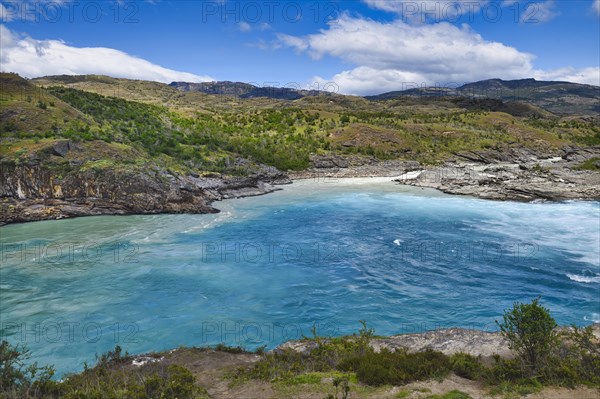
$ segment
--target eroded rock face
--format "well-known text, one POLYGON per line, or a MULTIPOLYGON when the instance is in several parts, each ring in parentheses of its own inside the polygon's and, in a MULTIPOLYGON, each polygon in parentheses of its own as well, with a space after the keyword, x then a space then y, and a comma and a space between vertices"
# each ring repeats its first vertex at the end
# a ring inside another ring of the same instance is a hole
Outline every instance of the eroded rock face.
POLYGON ((185 189, 186 185, 179 176, 167 176, 159 169, 122 171, 118 169, 94 170, 81 171, 63 176, 57 172, 37 164, 14 165, 4 164, 0 173, 0 196, 2 196, 0 222, 6 223, 90 215, 110 214, 183 213, 209 213, 217 211, 209 205, 213 198, 198 187, 190 186, 189 190, 185 189))
MULTIPOLYGON (((165 170, 157 166, 127 169, 116 167, 85 170, 77 167, 74 173, 69 162, 57 163, 50 167, 35 157, 24 163, 3 162, 0 169, 0 224, 93 215, 118 214, 197 213, 214 213, 219 211, 211 206, 211 202, 225 198, 258 195, 277 190, 274 185, 288 182, 286 176, 281 171, 267 166, 255 168, 249 177, 227 178, 220 177, 204 178, 197 174, 184 176, 165 170)), ((49 149, 54 157, 59 152, 68 153, 70 144, 58 142, 49 149)))

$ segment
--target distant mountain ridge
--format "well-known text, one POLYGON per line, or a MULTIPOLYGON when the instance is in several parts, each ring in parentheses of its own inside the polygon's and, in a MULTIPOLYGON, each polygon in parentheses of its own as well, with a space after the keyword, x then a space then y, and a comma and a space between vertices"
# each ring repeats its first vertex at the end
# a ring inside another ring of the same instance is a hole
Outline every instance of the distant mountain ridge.
MULTIPOLYGON (((424 87, 384 93, 377 95, 363 97, 372 101, 392 100, 402 97, 463 97, 473 99, 492 99, 507 102, 521 102, 531 104, 557 115, 587 115, 596 116, 600 115, 600 87, 560 81, 540 81, 531 79, 510 80, 492 79, 465 84, 457 88, 441 87, 424 87)), ((180 82, 173 82, 169 86, 185 92, 197 92, 215 95, 228 95, 240 98, 251 98, 264 97, 282 100, 297 100, 305 97, 334 94, 326 91, 309 90, 281 87, 259 87, 248 83, 224 81, 198 83, 180 82)))
POLYGON ((310 96, 325 95, 332 94, 328 92, 315 90, 306 90, 282 87, 259 87, 248 83, 224 81, 218 81, 214 82, 193 83, 185 82, 173 82, 168 85, 178 90, 186 92, 199 92, 207 94, 220 95, 229 95, 241 98, 248 98, 265 97, 283 100, 295 100, 310 96))
POLYGON ((394 99, 402 97, 466 97, 476 99, 488 98, 500 100, 506 102, 524 102, 532 104, 558 115, 591 115, 596 116, 600 115, 600 87, 589 85, 558 81, 538 81, 534 79, 528 79, 512 80, 490 79, 466 84, 457 88, 435 87, 414 88, 402 91, 394 91, 372 96, 365 96, 367 100, 377 101, 394 99))
MULTIPOLYGON (((209 96, 231 96, 242 99, 273 99, 287 101, 293 101, 305 98, 328 98, 337 103, 357 99, 373 101, 397 100, 403 98, 412 99, 447 98, 459 105, 469 108, 478 108, 501 111, 519 116, 548 112, 557 116, 584 116, 600 120, 600 87, 560 81, 540 81, 533 79, 510 80, 492 79, 465 84, 456 88, 435 86, 414 88, 401 91, 393 91, 377 95, 361 97, 344 95, 327 91, 307 90, 290 87, 262 87, 242 82, 221 81, 197 83, 185 82, 173 82, 169 84, 113 78, 107 76, 91 75, 73 76, 61 75, 31 79, 35 83, 43 86, 60 85, 67 85, 85 90, 90 85, 96 86, 100 94, 117 95, 119 90, 127 91, 126 99, 143 100, 137 94, 162 92, 160 103, 171 101, 177 92, 205 94, 209 96), (132 91, 136 86, 146 87, 139 93, 132 91), (532 106, 536 109, 526 109, 532 106)), ((209 102, 215 102, 214 97, 209 102)))

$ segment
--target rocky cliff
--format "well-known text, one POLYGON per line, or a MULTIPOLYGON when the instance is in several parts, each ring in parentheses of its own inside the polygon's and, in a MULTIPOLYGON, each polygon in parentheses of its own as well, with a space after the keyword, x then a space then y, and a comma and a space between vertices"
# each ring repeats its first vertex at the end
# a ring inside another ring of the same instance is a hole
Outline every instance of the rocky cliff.
POLYGON ((31 150, 27 156, 14 159, 5 156, 0 165, 0 224, 81 216, 111 214, 208 213, 219 212, 210 205, 213 201, 238 196, 258 195, 277 190, 272 184, 287 183, 286 175, 274 168, 252 164, 248 166, 249 176, 233 177, 214 175, 202 176, 192 172, 173 171, 150 161, 139 161, 123 159, 136 154, 118 152, 104 142, 82 143, 77 144, 66 140, 60 140, 31 150), (104 157, 93 157, 94 153, 103 153, 104 157), (112 156, 109 160, 105 159, 107 153, 112 156))

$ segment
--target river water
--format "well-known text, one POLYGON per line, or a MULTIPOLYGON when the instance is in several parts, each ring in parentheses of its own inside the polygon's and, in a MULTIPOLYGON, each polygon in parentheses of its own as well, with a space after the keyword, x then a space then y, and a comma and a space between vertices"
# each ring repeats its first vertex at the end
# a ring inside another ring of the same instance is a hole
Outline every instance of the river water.
POLYGON ((116 344, 133 354, 179 347, 212 345, 222 342, 251 349, 266 345, 269 349, 285 341, 311 335, 313 325, 320 335, 341 335, 355 332, 363 319, 381 335, 423 331, 454 326, 496 331, 495 322, 514 301, 529 301, 538 296, 560 324, 586 325, 600 321, 600 203, 594 202, 534 203, 499 202, 443 195, 437 191, 396 185, 388 179, 303 180, 266 196, 223 201, 215 205, 223 212, 213 215, 108 216, 12 225, 1 228, 0 319, 2 338, 28 347, 39 364, 54 364, 60 374, 81 370, 85 361, 93 365, 95 355, 114 348, 116 344))

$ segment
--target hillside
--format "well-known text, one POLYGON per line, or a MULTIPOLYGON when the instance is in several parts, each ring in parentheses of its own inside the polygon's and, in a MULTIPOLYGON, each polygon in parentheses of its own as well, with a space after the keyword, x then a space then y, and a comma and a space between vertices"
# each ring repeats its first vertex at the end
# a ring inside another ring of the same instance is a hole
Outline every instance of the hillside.
POLYGON ((414 97, 435 97, 454 96, 465 97, 474 99, 489 98, 510 102, 523 102, 531 104, 558 115, 584 115, 596 117, 600 114, 600 87, 566 82, 540 81, 529 79, 506 81, 498 79, 493 79, 466 84, 456 88, 433 87, 429 88, 417 88, 404 91, 397 91, 385 93, 367 98, 374 101, 387 100, 405 96, 414 97))
POLYGON ((352 153, 376 156, 381 159, 402 158, 428 162, 444 159, 461 150, 477 150, 505 142, 545 149, 558 148, 569 143, 591 145, 596 143, 596 125, 584 120, 562 119, 534 105, 521 102, 506 102, 495 99, 476 99, 461 97, 434 97, 404 96, 384 101, 368 101, 360 97, 335 95, 321 95, 307 96, 294 100, 286 100, 263 97, 244 98, 256 86, 227 82, 192 84, 167 84, 93 76, 34 78, 33 83, 42 87, 59 86, 141 102, 159 105, 181 116, 198 131, 209 129, 221 147, 284 169, 306 168, 309 153, 352 153), (392 130, 396 139, 379 141, 359 126, 365 125, 392 130), (284 159, 301 157, 295 168, 276 160, 273 151, 281 152, 284 159), (183 85, 192 88, 202 87, 206 92, 176 90, 183 85), (359 137, 354 146, 343 140, 347 135, 359 137), (295 150, 285 147, 293 142, 295 150))
POLYGON ((65 132, 77 128, 78 124, 84 124, 91 127, 95 125, 93 121, 85 115, 61 100, 46 91, 35 86, 15 74, 3 73, 0 77, 0 131, 5 136, 17 135, 22 138, 37 136, 51 136, 59 132, 65 132))
MULTIPOLYGON (((47 211, 48 216, 86 214, 92 211, 103 213, 207 212, 210 202, 222 197, 264 193, 273 189, 265 184, 283 180, 282 171, 302 171, 313 167, 323 159, 342 159, 332 164, 376 164, 384 162, 438 165, 457 159, 483 159, 519 162, 519 154, 527 153, 536 158, 561 157, 565 148, 600 145, 600 126, 584 118, 562 118, 531 104, 461 97, 403 97, 372 102, 361 97, 321 94, 290 100, 261 97, 243 98, 244 94, 231 95, 184 92, 162 83, 95 76, 58 76, 27 80, 13 74, 0 74, 2 115, 0 144, 3 220, 18 220, 18 205, 28 209, 50 199, 58 200, 58 210, 47 211), (77 209, 67 208, 77 202, 77 209)), ((42 217, 37 210, 28 220, 42 217)))

